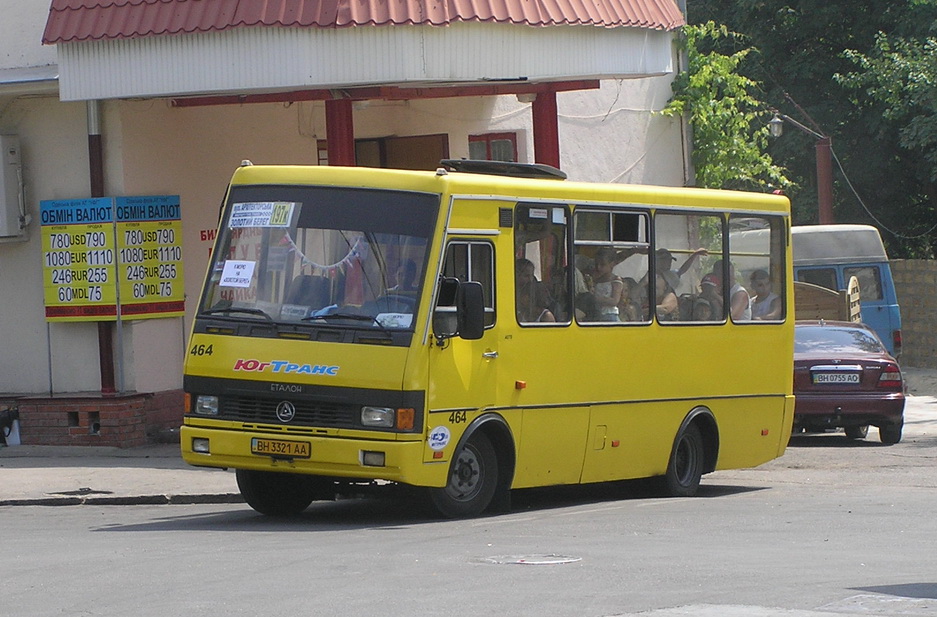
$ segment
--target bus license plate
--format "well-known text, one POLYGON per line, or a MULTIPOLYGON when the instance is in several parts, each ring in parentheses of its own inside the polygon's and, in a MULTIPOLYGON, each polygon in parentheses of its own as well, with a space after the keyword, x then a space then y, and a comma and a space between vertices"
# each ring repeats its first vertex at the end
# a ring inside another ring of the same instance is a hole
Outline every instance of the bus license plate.
POLYGON ((288 458, 310 458, 311 454, 311 444, 307 442, 290 441, 258 438, 252 438, 251 443, 251 453, 259 455, 288 458))
POLYGON ((860 375, 857 373, 817 373, 813 375, 813 384, 856 384, 860 382, 860 375))

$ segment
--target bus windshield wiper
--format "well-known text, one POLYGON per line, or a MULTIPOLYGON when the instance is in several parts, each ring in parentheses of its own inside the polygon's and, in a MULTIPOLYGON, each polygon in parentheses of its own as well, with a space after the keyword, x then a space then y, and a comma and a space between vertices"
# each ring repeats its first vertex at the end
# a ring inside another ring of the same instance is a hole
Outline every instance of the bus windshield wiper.
POLYGON ((303 318, 302 321, 308 321, 320 319, 327 321, 334 319, 344 319, 356 321, 364 321, 371 322, 378 325, 382 330, 386 330, 386 327, 377 320, 375 316, 349 313, 326 313, 319 315, 311 315, 303 318))
POLYGON ((264 318, 268 321, 273 322, 273 318, 267 313, 261 309, 244 307, 220 307, 218 308, 212 308, 201 311, 199 315, 207 315, 233 313, 240 313, 260 316, 264 318))

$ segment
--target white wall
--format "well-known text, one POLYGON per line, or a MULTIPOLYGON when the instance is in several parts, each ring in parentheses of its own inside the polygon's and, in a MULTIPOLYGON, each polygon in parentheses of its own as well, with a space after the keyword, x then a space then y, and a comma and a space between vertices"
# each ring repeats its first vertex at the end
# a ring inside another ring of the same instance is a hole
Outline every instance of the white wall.
POLYGON ((41 41, 52 0, 0 0, 0 69, 44 66, 56 63, 56 46, 42 46, 41 41))
MULTIPOLYGON (((119 367, 125 390, 158 391, 180 387, 185 341, 198 298, 220 206, 230 175, 244 158, 259 164, 316 164, 316 140, 325 138, 324 104, 317 102, 184 108, 173 108, 164 100, 110 101, 103 103, 106 192, 110 195, 177 194, 181 196, 186 303, 186 318, 155 319, 124 322, 121 331, 123 344, 119 367)), ((561 165, 572 179, 678 185, 684 184, 679 122, 655 115, 671 96, 667 77, 603 83, 600 90, 558 94, 561 165)), ((93 323, 45 323, 43 309, 41 251, 38 220, 33 222, 27 243, 0 244, 0 392, 29 393, 97 391, 100 387, 97 329, 93 323)), ((89 193, 85 104, 26 97, 0 108, 0 131, 21 135, 27 202, 35 215, 40 199, 85 197, 89 193)), ((518 131, 521 161, 533 160, 531 107, 512 96, 384 102, 374 101, 356 107, 353 118, 357 138, 447 133, 451 157, 468 157, 468 134, 518 131)))
POLYGON ((57 391, 83 391, 100 389, 97 344, 97 327, 93 324, 46 323, 44 318, 42 264, 38 209, 40 200, 85 197, 89 193, 85 105, 81 103, 63 104, 53 97, 16 99, 0 111, 0 132, 20 135, 25 197, 33 217, 27 242, 0 243, 0 392, 27 393, 49 392, 51 382, 57 391))

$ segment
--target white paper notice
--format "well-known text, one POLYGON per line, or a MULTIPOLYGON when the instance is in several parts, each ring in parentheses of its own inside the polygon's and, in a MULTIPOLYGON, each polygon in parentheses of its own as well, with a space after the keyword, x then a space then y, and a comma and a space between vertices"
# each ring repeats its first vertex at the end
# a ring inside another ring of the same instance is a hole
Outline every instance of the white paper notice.
POLYGON ((221 287, 235 287, 246 288, 250 286, 255 266, 255 262, 251 261, 235 260, 225 260, 220 283, 221 287))

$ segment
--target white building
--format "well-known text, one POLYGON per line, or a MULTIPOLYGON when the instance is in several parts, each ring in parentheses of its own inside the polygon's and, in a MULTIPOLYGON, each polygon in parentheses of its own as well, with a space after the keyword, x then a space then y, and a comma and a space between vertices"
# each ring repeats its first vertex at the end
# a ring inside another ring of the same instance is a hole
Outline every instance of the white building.
POLYGON ((239 3, 235 0, 142 0, 128 1, 0 0, 0 135, 8 136, 3 145, 19 143, 19 166, 8 152, 3 180, 22 190, 22 201, 5 197, 0 209, 0 405, 18 408, 23 443, 137 445, 155 438, 157 430, 181 424, 181 379, 186 338, 228 178, 243 159, 266 164, 345 164, 434 169, 440 158, 510 157, 560 166, 572 179, 681 186, 688 183, 688 159, 681 122, 657 115, 671 97, 670 83, 678 68, 674 30, 684 22, 674 0, 597 0, 593 2, 488 2, 432 3, 421 0, 399 3, 321 0, 289 14, 286 2, 239 3), (185 317, 110 321, 46 321, 44 256, 39 209, 43 200, 178 194, 181 206, 185 317))

